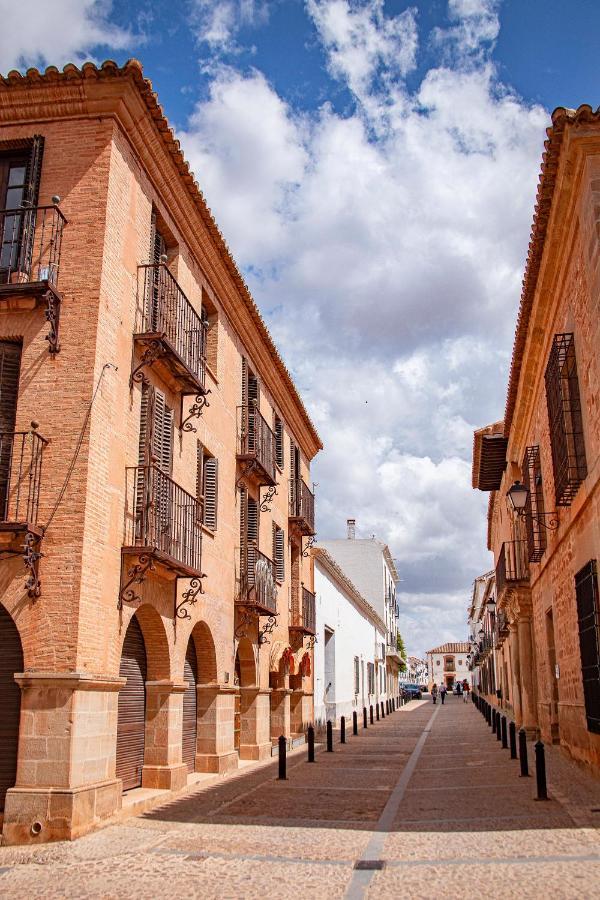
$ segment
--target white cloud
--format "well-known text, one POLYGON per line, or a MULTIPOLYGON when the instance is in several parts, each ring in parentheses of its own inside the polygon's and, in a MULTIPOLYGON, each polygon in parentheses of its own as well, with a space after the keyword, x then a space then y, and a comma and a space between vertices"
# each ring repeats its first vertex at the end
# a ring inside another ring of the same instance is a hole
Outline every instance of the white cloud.
POLYGON ((343 536, 345 519, 354 515, 363 534, 375 533, 389 542, 404 580, 401 608, 421 600, 404 621, 409 651, 465 634, 465 610, 473 577, 490 567, 485 544, 485 495, 470 490, 472 429, 500 417, 547 112, 524 102, 499 81, 489 54, 498 30, 496 4, 479 0, 450 0, 450 28, 435 36, 441 59, 411 92, 402 79, 415 63, 417 39, 412 11, 388 17, 378 1, 308 0, 307 9, 314 20, 330 72, 343 81, 355 99, 355 109, 342 115, 327 104, 313 116, 299 115, 260 73, 218 69, 207 100, 199 104, 182 139, 201 183, 263 310, 320 429, 326 448, 313 470, 318 487, 318 524, 320 536, 343 536), (426 642, 417 610, 437 610, 428 616, 426 642))
POLYGON ((80 63, 89 58, 95 47, 109 47, 113 49, 121 49, 129 46, 133 39, 130 32, 110 22, 112 3, 108 0, 32 0, 16 3, 11 0, 0 0, 0 71, 6 73, 15 68, 19 69, 35 65, 42 67, 50 64, 60 66, 70 62, 80 63))
POLYGON ((257 27, 268 22, 270 4, 265 0, 193 0, 190 20, 197 39, 200 43, 206 45, 211 56, 236 53, 241 49, 237 42, 238 31, 243 27, 257 27))

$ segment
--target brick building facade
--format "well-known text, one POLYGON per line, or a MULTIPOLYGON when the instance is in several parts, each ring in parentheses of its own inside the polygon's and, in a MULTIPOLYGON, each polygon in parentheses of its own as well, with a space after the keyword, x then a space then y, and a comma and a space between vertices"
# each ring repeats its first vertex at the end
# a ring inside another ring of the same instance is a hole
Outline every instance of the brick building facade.
POLYGON ((0 811, 6 843, 76 837, 119 810, 124 789, 181 789, 194 771, 226 772, 241 759, 270 755, 273 737, 300 733, 312 718, 311 635, 315 634, 312 571, 305 540, 314 532, 314 506, 308 466, 322 444, 137 61, 120 68, 111 63, 0 78, 0 642, 0 811))
POLYGON ((504 684, 500 701, 512 711, 519 726, 547 741, 559 742, 574 758, 600 768, 600 642, 597 569, 600 545, 600 114, 583 105, 576 111, 559 108, 554 112, 546 143, 516 333, 504 420, 475 433, 472 486, 489 492, 488 545, 495 557, 496 641, 500 649, 504 684))

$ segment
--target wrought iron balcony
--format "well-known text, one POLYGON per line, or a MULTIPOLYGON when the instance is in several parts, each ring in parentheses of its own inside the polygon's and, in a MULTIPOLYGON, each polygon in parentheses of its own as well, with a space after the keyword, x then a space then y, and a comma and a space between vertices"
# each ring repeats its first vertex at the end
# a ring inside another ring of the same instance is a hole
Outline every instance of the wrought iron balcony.
POLYGON ((241 547, 239 552, 238 591, 236 602, 240 605, 254 608, 261 615, 273 616, 277 615, 277 589, 273 561, 259 551, 255 542, 251 541, 241 547))
POLYGON ((138 266, 138 287, 139 305, 134 340, 139 352, 139 361, 131 376, 132 381, 145 381, 144 369, 153 365, 164 374, 170 374, 183 394, 206 394, 205 382, 206 366, 206 325, 194 308, 164 263, 138 266))
POLYGON ((498 598, 510 584, 529 582, 529 567, 528 560, 529 554, 527 542, 523 540, 516 540, 503 543, 496 567, 496 588, 498 598))
POLYGON ((40 303, 46 306, 45 314, 49 325, 48 341, 50 353, 56 353, 59 349, 58 333, 61 295, 58 291, 58 284, 61 256, 63 230, 67 222, 57 205, 0 210, 0 300, 7 300, 29 298, 34 306, 40 303))
POLYGON ((316 617, 315 594, 302 585, 299 598, 300 602, 292 602, 292 609, 291 622, 289 627, 291 631, 295 631, 311 636, 316 634, 316 617))
POLYGON ((126 468, 126 499, 123 556, 146 557, 149 569, 153 569, 155 561, 180 577, 201 578, 201 555, 202 545, 201 508, 197 499, 186 491, 155 465, 126 468))
POLYGON ((291 522, 296 525, 302 535, 315 535, 315 530, 314 525, 315 521, 314 514, 314 495, 308 487, 302 478, 290 480, 290 508, 289 517, 291 522))
POLYGON ((274 433, 256 406, 252 404, 237 407, 238 442, 237 459, 242 465, 242 477, 246 476, 256 478, 259 484, 272 486, 277 484, 276 473, 275 437, 274 433))

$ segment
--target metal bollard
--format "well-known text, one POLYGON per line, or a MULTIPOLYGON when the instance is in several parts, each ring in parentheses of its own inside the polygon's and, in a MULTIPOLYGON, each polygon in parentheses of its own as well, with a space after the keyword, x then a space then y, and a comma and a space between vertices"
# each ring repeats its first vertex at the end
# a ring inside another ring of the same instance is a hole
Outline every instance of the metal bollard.
POLYGON ((376 703, 375 707, 376 709, 376 720, 379 721, 380 717, 379 707, 379 703, 376 703))
POLYGON ((285 736, 281 735, 278 740, 279 766, 278 780, 287 780, 286 769, 287 769, 286 760, 287 745, 285 736))
POLYGON ((496 737, 498 741, 501 741, 501 718, 500 711, 497 711, 496 718, 496 737))
POLYGON ((502 749, 508 749, 507 728, 507 721, 506 716, 501 716, 501 729, 502 749))
POLYGON ((357 712, 353 710, 353 735, 357 735, 358 733, 358 727, 357 712))
POLYGON ((491 715, 491 720, 490 725, 491 723, 492 732, 495 733, 496 727, 496 710, 492 708, 491 715))
POLYGON ((512 720, 509 724, 509 733, 510 755, 510 759, 517 759, 516 731, 515 723, 512 720))
POLYGON ((340 723, 340 743, 345 745, 346 741, 346 733, 345 716, 341 716, 340 723))
POLYGON ((546 775, 545 756, 545 750, 543 742, 537 741, 534 746, 535 754, 536 781, 537 789, 537 795, 536 800, 548 800, 547 791, 546 775))
POLYGON ((363 707, 363 728, 366 729, 367 727, 367 711, 366 707, 363 707))
POLYGON ((385 718, 385 714, 383 700, 381 703, 381 717, 384 718, 385 718))
POLYGON ((519 748, 520 770, 520 777, 529 777, 528 767, 527 750, 527 739, 525 729, 519 729, 519 748))
POLYGON ((333 733, 332 724, 331 720, 327 720, 327 752, 333 752, 333 733))
POLYGON ((373 715, 373 705, 370 705, 369 714, 369 718, 371 726, 372 725, 374 720, 373 715))
POLYGON ((311 724, 307 729, 308 749, 308 763, 315 763, 315 752, 314 745, 315 737, 314 728, 311 724))

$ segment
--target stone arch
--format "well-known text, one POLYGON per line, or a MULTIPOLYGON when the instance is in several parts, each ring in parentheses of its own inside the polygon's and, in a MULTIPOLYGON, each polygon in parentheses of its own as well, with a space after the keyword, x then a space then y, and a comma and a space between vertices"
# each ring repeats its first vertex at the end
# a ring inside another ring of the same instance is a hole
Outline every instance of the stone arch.
POLYGON ((240 687, 249 687, 257 685, 257 668, 253 645, 248 638, 242 638, 239 642, 237 650, 235 664, 238 679, 240 687))
POLYGON ((0 734, 0 812, 4 809, 6 791, 14 785, 16 778, 18 752, 21 697, 20 687, 14 680, 14 673, 23 671, 24 665, 22 640, 15 622, 4 606, 0 603, 0 720, 2 727, 0 734))
MULTIPOLYGON (((171 669, 171 659, 169 643, 163 619, 153 606, 144 603, 133 613, 137 618, 143 635, 147 659, 147 681, 169 680, 172 676, 171 669)), ((122 631, 122 638, 124 641, 126 626, 122 631)))
POLYGON ((195 647, 197 660, 198 680, 198 685, 212 684, 218 682, 216 651, 213 637, 209 627, 205 622, 199 621, 193 628, 191 635, 195 647))

